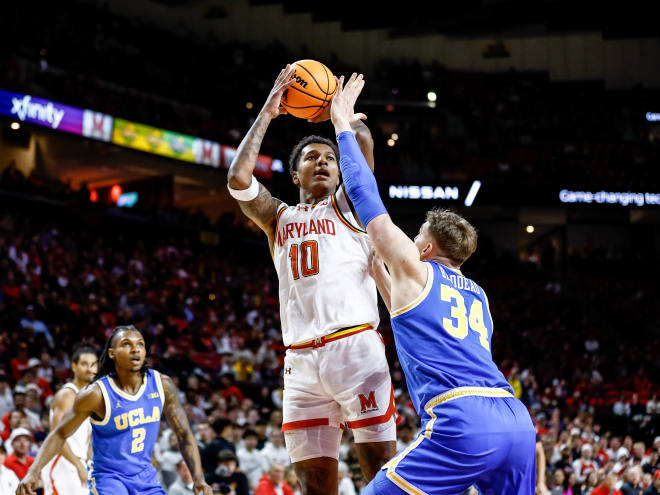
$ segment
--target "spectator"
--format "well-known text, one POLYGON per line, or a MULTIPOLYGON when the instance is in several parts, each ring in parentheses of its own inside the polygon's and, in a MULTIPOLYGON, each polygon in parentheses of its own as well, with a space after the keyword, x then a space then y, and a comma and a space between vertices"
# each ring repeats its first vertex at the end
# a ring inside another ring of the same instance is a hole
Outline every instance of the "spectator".
POLYGON ((254 429, 258 436, 258 440, 257 447, 258 450, 262 450, 268 442, 267 430, 268 428, 268 422, 260 418, 254 425, 254 429))
POLYGON ((657 469, 653 477, 653 481, 652 486, 646 489, 646 490, 643 495, 660 495, 660 469, 657 469))
POLYGON ((262 452, 269 470, 273 464, 281 464, 287 467, 290 463, 290 459, 285 446, 283 433, 279 430, 273 429, 269 436, 269 442, 264 447, 262 452))
POLYGON ((581 446, 581 457, 577 459, 573 462, 572 466, 577 478, 577 482, 581 484, 585 482, 589 474, 597 469, 597 465, 592 458, 593 454, 593 448, 590 444, 586 443, 581 446))
POLYGON ((167 491, 167 495, 195 495, 193 489, 194 483, 192 475, 185 462, 182 458, 177 464, 177 470, 178 476, 176 480, 172 483, 167 491))
POLYGON ((220 443, 217 439, 217 435, 214 429, 211 425, 208 420, 204 420, 199 422, 196 428, 198 444, 203 468, 205 473, 209 473, 214 470, 217 462, 217 453, 221 450, 220 443))
POLYGON ((249 495, 249 491, 248 480, 244 473, 238 471, 238 460, 233 451, 227 449, 219 452, 217 460, 217 466, 215 470, 206 477, 207 483, 212 486, 214 493, 228 493, 224 489, 233 488, 235 495, 249 495))
POLYGON ((168 447, 159 457, 158 461, 160 466, 164 488, 167 489, 177 478, 178 464, 183 458, 179 449, 178 439, 175 434, 170 434, 169 437, 168 447))
POLYGON ((300 484, 294 469, 293 466, 288 466, 285 471, 285 480, 286 482, 292 490, 294 495, 302 495, 300 484))
POLYGON ((556 468, 553 473, 551 487, 551 495, 564 495, 564 485, 566 480, 566 476, 562 468, 556 468))
POLYGON ((258 484, 263 474, 268 468, 266 460, 262 451, 257 450, 258 436, 254 430, 247 429, 243 434, 243 446, 238 449, 237 455, 242 472, 246 474, 249 484, 251 490, 254 490, 258 484))
POLYGON ((284 480, 285 467, 281 464, 277 463, 273 463, 267 473, 264 474, 259 483, 253 495, 293 495, 293 492, 291 488, 284 480))
POLYGON ((629 467, 625 472, 623 477, 624 481, 620 488, 622 495, 641 495, 642 491, 639 487, 642 475, 641 468, 637 466, 629 467))
POLYGON ((32 435, 30 431, 24 428, 17 428, 12 431, 9 441, 12 448, 12 453, 7 456, 4 461, 4 466, 12 470, 20 480, 24 478, 33 462, 34 458, 28 455, 31 445, 32 439, 32 435))
MULTIPOLYGON (((40 420, 39 415, 33 412, 26 407, 26 388, 21 385, 16 385, 14 389, 13 399, 16 411, 19 411, 22 415, 28 419, 30 428, 36 430, 40 428, 40 420)), ((10 413, 7 413, 2 419, 6 429, 10 427, 10 413)))
POLYGON ((608 473, 605 477, 605 479, 603 483, 592 491, 591 495, 621 495, 621 492, 615 488, 617 484, 618 480, 616 473, 608 473))
MULTIPOLYGON (((9 385, 8 378, 4 370, 0 369, 0 418, 4 417, 7 413, 14 409, 14 404, 12 391, 9 385)), ((0 424, 0 431, 4 430, 4 426, 0 424)))
MULTIPOLYGON (((54 349, 54 343, 52 335, 46 325, 40 320, 36 318, 34 306, 31 304, 27 306, 26 317, 20 320, 21 327, 29 332, 34 332, 35 335, 42 335, 45 337, 49 347, 54 349)), ((41 363, 37 360, 37 366, 41 363)))
POLYGON ((338 487, 338 495, 356 495, 356 491, 353 483, 348 465, 344 462, 339 462, 338 465, 339 482, 338 487))
POLYGON ((7 456, 4 445, 0 442, 0 494, 14 495, 20 481, 15 472, 4 465, 7 456))
POLYGON ((235 424, 230 419, 224 418, 219 418, 213 422, 213 429, 215 430, 217 437, 216 439, 219 450, 230 450, 235 453, 236 452, 236 448, 233 442, 235 424))

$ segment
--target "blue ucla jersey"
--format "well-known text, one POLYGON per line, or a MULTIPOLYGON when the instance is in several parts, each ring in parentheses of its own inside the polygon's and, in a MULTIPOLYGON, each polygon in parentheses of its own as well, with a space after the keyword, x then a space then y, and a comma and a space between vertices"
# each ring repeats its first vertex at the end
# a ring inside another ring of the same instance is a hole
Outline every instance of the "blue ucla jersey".
POLYGON ((419 415, 423 417, 424 408, 430 400, 460 387, 467 387, 459 392, 467 392, 470 387, 499 389, 508 396, 512 389, 492 359, 491 344, 493 325, 486 296, 482 288, 456 270, 451 269, 431 260, 427 263, 428 272, 427 282, 422 294, 410 304, 391 313, 391 319, 399 360, 405 375, 412 402, 419 415))
POLYGON ((96 382, 100 388, 104 398, 106 413, 102 421, 91 420, 92 426, 93 470, 94 474, 113 473, 125 476, 135 476, 151 466, 152 452, 158 436, 165 398, 160 373, 149 369, 145 374, 143 384, 134 396, 122 391, 111 376, 105 376, 96 382))

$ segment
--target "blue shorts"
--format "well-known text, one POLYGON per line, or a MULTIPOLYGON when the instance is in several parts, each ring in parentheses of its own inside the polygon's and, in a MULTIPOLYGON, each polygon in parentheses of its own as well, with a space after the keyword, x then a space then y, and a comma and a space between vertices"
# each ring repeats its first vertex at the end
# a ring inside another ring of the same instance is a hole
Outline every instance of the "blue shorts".
POLYGON ((389 494, 425 494, 459 495, 473 484, 478 488, 480 495, 531 495, 535 493, 536 464, 536 433, 528 412, 522 402, 512 397, 493 397, 467 396, 439 404, 431 410, 436 419, 426 413, 422 421, 422 432, 413 443, 388 462, 363 491, 361 495, 389 494))
POLYGON ((132 476, 126 476, 120 473, 96 472, 92 471, 89 481, 90 495, 167 495, 158 481, 157 476, 157 471, 151 466, 148 468, 137 474, 132 476))

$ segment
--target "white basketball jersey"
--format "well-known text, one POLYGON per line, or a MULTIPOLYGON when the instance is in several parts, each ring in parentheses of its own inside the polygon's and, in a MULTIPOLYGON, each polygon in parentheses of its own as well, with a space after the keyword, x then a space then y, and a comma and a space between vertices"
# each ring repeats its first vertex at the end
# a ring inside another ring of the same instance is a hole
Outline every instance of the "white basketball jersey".
POLYGON ((321 337, 343 328, 369 323, 376 329, 379 322, 376 285, 369 273, 369 257, 372 247, 366 232, 359 227, 351 211, 342 185, 334 195, 314 205, 300 204, 293 206, 281 205, 278 211, 273 257, 279 280, 280 311, 284 346, 288 346, 321 337))
MULTIPOLYGON (((89 418, 86 418, 78 428, 67 440, 67 442, 73 453, 75 455, 85 462, 88 458, 88 450, 91 439, 91 424, 89 418)), ((77 396, 79 389, 72 383, 66 383, 62 388, 68 388, 74 391, 77 396)), ((50 421, 52 422, 53 412, 52 407, 49 414, 50 421)))

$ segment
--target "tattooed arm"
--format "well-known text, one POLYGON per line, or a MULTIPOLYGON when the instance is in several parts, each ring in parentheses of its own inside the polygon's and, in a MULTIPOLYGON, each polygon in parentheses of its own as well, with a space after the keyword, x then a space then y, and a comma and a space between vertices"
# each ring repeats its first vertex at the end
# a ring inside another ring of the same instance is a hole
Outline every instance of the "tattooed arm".
MULTIPOLYGON (((292 77, 296 70, 288 64, 280 73, 271 91, 265 104, 254 123, 240 144, 235 157, 228 172, 228 184, 232 189, 243 190, 250 186, 259 151, 266 131, 271 120, 286 112, 280 105, 282 94, 295 81, 292 77)), ((240 209, 251 219, 267 234, 272 246, 272 238, 274 221, 280 201, 272 197, 268 190, 260 184, 259 195, 251 201, 239 201, 240 209)))
POLYGON ((212 495, 212 489, 205 481, 198 446, 190 427, 188 419, 184 410, 179 400, 178 391, 172 379, 165 375, 161 375, 165 395, 164 408, 164 414, 171 429, 172 429, 178 440, 180 451, 193 477, 195 494, 212 495))

